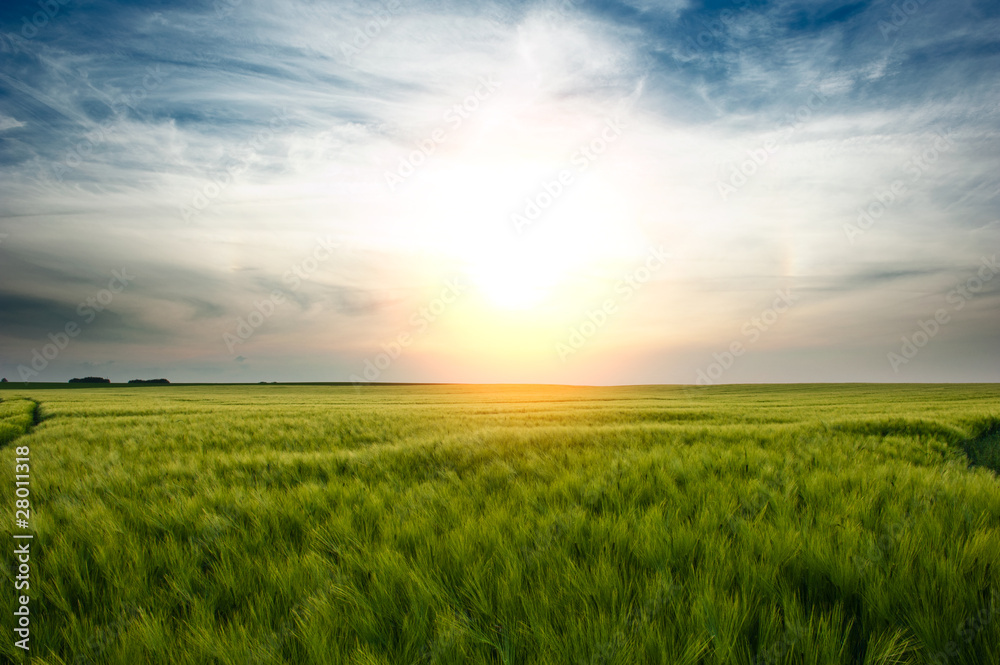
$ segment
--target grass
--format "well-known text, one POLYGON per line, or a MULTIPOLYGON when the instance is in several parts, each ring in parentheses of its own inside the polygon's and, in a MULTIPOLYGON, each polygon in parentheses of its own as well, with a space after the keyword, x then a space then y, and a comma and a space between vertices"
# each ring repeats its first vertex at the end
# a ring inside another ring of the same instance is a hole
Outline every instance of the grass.
MULTIPOLYGON (((1000 432, 1000 386, 795 386, 588 388, 523 386, 268 386, 0 389, 0 437, 4 474, 13 475, 14 446, 30 446, 34 540, 32 560, 32 652, 35 663, 392 663, 982 664, 1000 662, 998 436, 1000 432)), ((0 612, 12 617, 15 592, 0 593, 0 612)), ((0 652, 11 663, 22 659, 9 636, 0 652)), ((12 565, 4 566, 4 588, 12 590, 12 565)))

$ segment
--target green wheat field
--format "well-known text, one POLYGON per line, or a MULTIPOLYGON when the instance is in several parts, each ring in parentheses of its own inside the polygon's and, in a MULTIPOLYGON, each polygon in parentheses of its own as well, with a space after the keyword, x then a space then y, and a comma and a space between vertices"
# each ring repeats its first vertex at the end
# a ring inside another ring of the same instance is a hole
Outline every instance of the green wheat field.
MULTIPOLYGON (((0 449, 5 487, 14 487, 15 447, 30 447, 32 558, 30 589, 32 662, 50 664, 491 663, 838 664, 915 663, 989 665, 1000 662, 1000 385, 827 385, 710 387, 382 386, 287 385, 44 388, 7 384, 0 391, 0 449)), ((8 623, 16 606, 14 558, 8 552, 0 604, 8 623)), ((5 662, 28 662, 8 629, 0 649, 5 662)), ((13 491, 2 532, 13 550, 13 491)))

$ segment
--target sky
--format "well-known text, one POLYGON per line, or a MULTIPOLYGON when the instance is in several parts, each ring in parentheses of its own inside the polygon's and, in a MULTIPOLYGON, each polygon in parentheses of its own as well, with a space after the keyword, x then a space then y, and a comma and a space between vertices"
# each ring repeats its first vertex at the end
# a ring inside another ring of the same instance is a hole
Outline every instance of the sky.
POLYGON ((118 382, 165 377, 174 382, 342 381, 614 384, 804 382, 993 382, 1000 375, 1000 77, 1000 4, 987 0, 819 2, 736 0, 564 0, 515 2, 256 0, 116 2, 101 0, 6 1, 0 9, 0 377, 57 382, 92 374, 118 382))

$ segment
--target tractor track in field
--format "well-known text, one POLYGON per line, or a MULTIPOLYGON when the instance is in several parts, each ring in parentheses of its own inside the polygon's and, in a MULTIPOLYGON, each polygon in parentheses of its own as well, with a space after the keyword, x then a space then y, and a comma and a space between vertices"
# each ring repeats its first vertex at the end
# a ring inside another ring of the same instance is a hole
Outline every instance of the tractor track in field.
MULTIPOLYGON (((24 401, 32 404, 30 415, 30 423, 19 433, 14 434, 11 438, 5 441, 0 440, 0 447, 7 446, 32 433, 38 425, 46 419, 42 411, 42 403, 34 398, 18 397, 13 401, 24 401)), ((13 400, 0 398, 0 403, 6 402, 10 402, 13 400)))
POLYGON ((30 398, 26 400, 33 403, 32 412, 32 423, 26 433, 29 433, 42 422, 43 418, 41 411, 41 404, 38 400, 30 399, 30 398))
POLYGON ((976 435, 962 443, 962 448, 970 462, 970 466, 980 466, 991 470, 996 474, 1000 475, 1000 420, 993 420, 976 435))

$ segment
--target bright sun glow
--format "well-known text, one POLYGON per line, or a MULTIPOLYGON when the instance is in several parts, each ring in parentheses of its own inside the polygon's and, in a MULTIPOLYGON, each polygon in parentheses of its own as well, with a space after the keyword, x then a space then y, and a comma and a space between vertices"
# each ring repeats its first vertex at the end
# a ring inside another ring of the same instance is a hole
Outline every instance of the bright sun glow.
POLYGON ((544 191, 540 183, 551 182, 551 164, 538 165, 525 158, 504 160, 492 156, 492 165, 465 164, 461 171, 443 168, 437 172, 429 170, 417 209, 436 226, 435 248, 446 260, 458 262, 468 282, 484 304, 511 314, 515 312, 533 316, 557 303, 567 306, 566 298, 579 299, 582 307, 593 292, 593 279, 645 252, 646 242, 633 222, 629 196, 608 179, 588 179, 589 174, 575 173, 563 196, 556 196, 550 205, 529 217, 524 209, 544 191), (517 215, 527 224, 514 221, 517 215))
POLYGON ((476 288, 495 306, 509 310, 523 310, 532 308, 544 303, 552 294, 553 289, 570 279, 573 267, 572 263, 557 255, 548 254, 547 249, 536 247, 498 246, 469 266, 468 275, 476 288))

